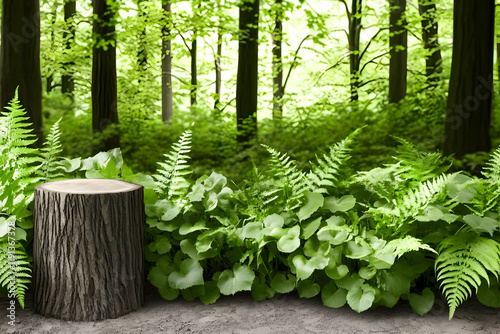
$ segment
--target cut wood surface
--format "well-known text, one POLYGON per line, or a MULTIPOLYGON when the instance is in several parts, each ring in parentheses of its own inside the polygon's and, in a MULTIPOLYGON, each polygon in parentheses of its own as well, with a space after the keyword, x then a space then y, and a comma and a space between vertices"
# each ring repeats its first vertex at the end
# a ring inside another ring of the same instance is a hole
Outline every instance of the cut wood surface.
POLYGON ((140 308, 144 301, 144 284, 145 280, 143 247, 144 207, 142 186, 118 180, 98 179, 73 179, 46 183, 35 187, 34 210, 33 270, 34 296, 34 308, 36 312, 45 316, 67 320, 86 321, 93 321, 117 317, 140 308))

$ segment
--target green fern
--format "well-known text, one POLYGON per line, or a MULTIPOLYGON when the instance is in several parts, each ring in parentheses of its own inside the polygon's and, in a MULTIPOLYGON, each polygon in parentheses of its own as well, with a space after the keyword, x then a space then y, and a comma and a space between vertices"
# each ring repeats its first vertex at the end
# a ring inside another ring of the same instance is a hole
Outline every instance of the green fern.
POLYGON ((414 251, 425 250, 429 251, 433 253, 437 253, 433 248, 426 244, 425 244, 419 239, 409 235, 402 238, 396 239, 390 241, 384 246, 383 251, 385 253, 395 254, 398 258, 407 253, 414 251))
POLYGON ((51 128, 43 148, 41 148, 40 156, 42 157, 43 161, 39 169, 39 175, 45 180, 52 180, 63 176, 62 172, 62 166, 61 161, 59 158, 62 151, 62 146, 60 141, 60 137, 61 133, 59 127, 61 119, 59 119, 51 128))
POLYGON ((11 251, 5 242, 0 247, 0 286, 5 287, 9 290, 12 283, 14 286, 14 293, 21 307, 24 308, 25 292, 28 289, 28 285, 31 281, 31 268, 28 255, 26 253, 19 244, 16 245, 15 250, 11 251))
POLYGON ((312 169, 308 175, 307 175, 314 187, 315 192, 323 193, 333 195, 331 189, 339 187, 346 183, 347 178, 345 171, 347 170, 346 165, 347 162, 351 157, 352 146, 354 141, 354 137, 361 131, 358 128, 343 140, 335 144, 330 148, 329 153, 325 153, 321 156, 316 156, 317 164, 311 162, 312 169))
POLYGON ((166 158, 165 162, 158 163, 160 167, 157 170, 153 177, 155 179, 158 191, 167 199, 178 198, 183 198, 188 191, 190 185, 186 178, 191 172, 187 161, 190 157, 188 155, 191 149, 192 130, 186 130, 181 136, 178 142, 172 145, 172 151, 168 154, 163 154, 166 158))
POLYGON ((492 274, 498 279, 500 272, 500 244, 496 241, 492 239, 482 237, 473 232, 463 230, 458 233, 443 240, 438 246, 439 255, 435 263, 435 269, 437 273, 437 279, 441 282, 440 286, 447 299, 450 310, 449 317, 452 318, 457 307, 472 295, 472 287, 477 291, 481 283, 481 277, 489 283, 489 277, 488 272, 492 274))
POLYGON ((304 173, 298 170, 295 162, 285 153, 282 154, 276 150, 266 145, 262 145, 268 152, 271 156, 270 161, 270 167, 269 172, 275 182, 270 188, 270 189, 262 194, 262 200, 266 203, 278 203, 283 206, 283 210, 286 212, 298 208, 302 203, 305 192, 309 187, 304 173))

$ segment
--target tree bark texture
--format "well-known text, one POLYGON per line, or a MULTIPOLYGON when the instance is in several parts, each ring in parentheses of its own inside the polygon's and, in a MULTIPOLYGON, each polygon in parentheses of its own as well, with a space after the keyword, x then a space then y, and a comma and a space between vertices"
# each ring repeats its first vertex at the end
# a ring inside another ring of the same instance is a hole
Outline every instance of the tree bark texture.
POLYGON ((45 183, 35 187, 34 209, 33 265, 34 311, 44 316, 73 321, 95 321, 118 317, 140 308, 144 301, 145 268, 143 251, 144 225, 144 207, 142 186, 123 181, 102 179, 75 179, 45 183))
MULTIPOLYGON (((76 27, 74 20, 76 13, 76 0, 66 0, 64 6, 64 17, 66 25, 68 30, 63 32, 63 36, 66 42, 66 49, 70 50, 75 39, 76 27)), ((74 98, 74 80, 72 75, 66 74, 62 74, 62 83, 61 87, 62 93, 68 95, 73 102, 74 98)), ((75 65, 75 62, 69 62, 64 64, 64 68, 66 69, 75 65)))
POLYGON ((358 101, 359 97, 360 79, 360 63, 361 59, 360 52, 360 40, 362 25, 361 26, 362 4, 362 0, 352 0, 351 9, 349 16, 349 40, 350 62, 350 74, 351 96, 351 101, 358 101))
POLYGON ((10 0, 2 0, 1 32, 0 67, 0 108, 4 108, 14 96, 16 89, 19 85, 19 99, 26 111, 35 133, 39 137, 38 145, 40 145, 42 137, 42 81, 40 65, 40 10, 39 0, 14 1, 10 0))
POLYGON ((165 22, 162 28, 162 64, 161 62, 162 70, 162 121, 167 122, 172 118, 173 112, 173 103, 172 80, 172 65, 171 42, 171 0, 163 0, 162 5, 164 21, 165 22))
POLYGON ((243 143, 247 143, 257 135, 257 120, 258 76, 258 34, 259 12, 259 0, 244 0, 240 6, 239 11, 239 39, 236 100, 238 142, 243 143))
POLYGON ((405 13, 406 7, 406 0, 390 0, 390 35, 389 39, 390 47, 389 84, 389 103, 396 103, 403 99, 406 95, 407 87, 407 33, 405 13))
POLYGON ((273 65, 273 119, 281 119, 283 115, 283 109, 282 100, 284 95, 283 82, 283 73, 282 50, 283 27, 282 20, 282 0, 276 0, 277 9, 275 15, 275 27, 272 35, 273 45, 272 51, 273 57, 272 63, 273 65))
POLYGON ((439 80, 439 74, 442 70, 441 66, 442 60, 440 46, 438 40, 438 24, 436 16, 436 5, 435 0, 419 0, 419 12, 421 17, 422 31, 422 37, 426 54, 425 58, 426 64, 426 71, 427 81, 429 85, 436 85, 439 80))
POLYGON ((493 85, 494 10, 494 0, 473 1, 463 0, 454 0, 454 14, 453 53, 448 95, 443 151, 445 155, 455 154, 456 158, 466 154, 481 151, 489 151, 491 147, 491 139, 489 134, 490 126, 493 85))
MULTIPOLYGON (((94 133, 98 133, 103 132, 110 124, 118 124, 117 99, 116 53, 115 24, 115 2, 104 0, 93 0, 93 12, 95 18, 93 24, 93 32, 97 39, 96 43, 93 48, 92 79, 92 124, 94 133)), ((93 150, 96 153, 101 150, 109 150, 113 148, 119 147, 119 134, 114 129, 114 133, 104 139, 102 147, 94 147, 93 150)))

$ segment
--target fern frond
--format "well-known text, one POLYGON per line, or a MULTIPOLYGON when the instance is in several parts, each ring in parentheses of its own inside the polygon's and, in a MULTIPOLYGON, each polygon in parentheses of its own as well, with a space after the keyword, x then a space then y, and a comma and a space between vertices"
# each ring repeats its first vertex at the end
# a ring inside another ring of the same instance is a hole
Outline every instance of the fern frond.
POLYGON ((24 308, 25 294, 31 281, 31 267, 28 256, 20 246, 15 247, 12 251, 8 248, 6 243, 3 243, 0 249, 0 286, 5 287, 10 291, 10 287, 13 283, 14 290, 13 291, 21 307, 24 308))
POLYGON ((483 170, 482 174, 492 183, 498 185, 496 186, 500 186, 500 147, 499 147, 492 153, 490 158, 483 170))
POLYGON ((492 239, 482 237, 475 233, 468 231, 462 231, 443 240, 438 246, 439 255, 435 263, 435 269, 437 273, 437 279, 441 282, 440 286, 447 299, 450 310, 449 317, 452 318, 455 311, 458 306, 471 296, 473 288, 477 291, 481 283, 481 277, 489 283, 489 277, 488 272, 492 274, 498 279, 500 272, 500 244, 496 241, 492 239))
POLYGON ((191 149, 192 130, 186 130, 181 136, 178 142, 172 145, 172 150, 168 154, 164 154, 166 161, 158 163, 159 167, 153 177, 155 179, 158 190, 167 199, 171 199, 175 197, 180 198, 184 197, 188 191, 190 183, 185 179, 190 173, 188 161, 190 158, 188 155, 191 149))
POLYGON ((282 154, 276 150, 266 145, 262 145, 268 152, 271 156, 270 161, 270 168, 269 170, 273 178, 277 181, 273 189, 270 190, 272 195, 280 192, 275 190, 281 190, 281 196, 276 197, 268 201, 270 203, 281 197, 285 211, 290 211, 300 206, 303 200, 305 191, 309 189, 308 183, 304 173, 298 170, 295 161, 290 158, 287 153, 282 154))
POLYGON ((39 168, 39 173, 43 178, 45 180, 52 180, 63 176, 62 172, 62 167, 60 157, 62 150, 62 146, 60 141, 60 137, 61 133, 59 127, 61 117, 51 128, 43 148, 41 148, 40 156, 42 157, 43 161, 39 168))
POLYGON ((311 162, 312 169, 307 176, 314 186, 314 191, 333 195, 331 192, 331 188, 339 187, 347 178, 343 172, 347 171, 346 163, 351 157, 352 145, 354 141, 354 137, 361 131, 358 128, 343 140, 333 145, 330 149, 328 153, 325 153, 321 156, 316 156, 317 164, 311 162))
POLYGON ((425 250, 438 254, 433 248, 426 244, 425 244, 419 239, 409 235, 408 235, 403 238, 395 239, 388 242, 383 248, 383 252, 390 253, 400 257, 406 253, 414 251, 425 250))

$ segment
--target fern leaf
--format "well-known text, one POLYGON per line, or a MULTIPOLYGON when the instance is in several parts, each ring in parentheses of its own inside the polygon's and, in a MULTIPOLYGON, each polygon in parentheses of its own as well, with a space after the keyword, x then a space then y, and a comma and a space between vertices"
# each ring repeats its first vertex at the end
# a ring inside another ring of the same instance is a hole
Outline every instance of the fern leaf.
POLYGON ((188 161, 190 158, 188 155, 191 149, 192 130, 186 130, 181 136, 178 142, 172 145, 172 149, 170 153, 164 155, 166 159, 162 162, 158 163, 159 167, 153 177, 155 180, 160 193, 166 197, 166 199, 171 199, 175 197, 180 198, 184 197, 188 191, 190 185, 186 178, 191 172, 189 169, 188 161))
POLYGON ((52 180, 64 176, 61 172, 62 168, 60 157, 62 150, 62 146, 60 141, 60 137, 61 133, 59 129, 59 125, 61 120, 61 117, 51 128, 44 146, 41 150, 40 156, 42 157, 43 161, 39 168, 39 174, 46 180, 52 180))
POLYGON ((341 177, 343 173, 347 170, 346 165, 347 161, 351 158, 352 145, 354 141, 354 137, 361 131, 358 128, 343 140, 333 145, 330 149, 328 153, 325 153, 321 156, 316 156, 317 164, 311 163, 312 168, 308 176, 309 179, 315 188, 314 191, 333 195, 330 188, 338 187, 348 177, 341 177))
POLYGON ((298 170, 295 162, 285 153, 282 154, 276 150, 266 145, 262 145, 268 152, 271 156, 270 163, 270 171, 274 179, 278 180, 271 192, 273 194, 279 192, 273 190, 281 190, 281 196, 276 197, 271 201, 267 201, 270 203, 275 200, 281 198, 284 207, 284 211, 290 211, 300 206, 302 203, 305 191, 309 189, 308 183, 304 173, 298 170))
POLYGON ((426 244, 424 244, 421 240, 409 235, 408 235, 403 238, 395 239, 390 241, 384 246, 383 251, 384 252, 395 254, 396 256, 400 257, 406 253, 414 251, 425 250, 438 254, 433 248, 426 244))
POLYGON ((435 267, 437 274, 437 279, 441 282, 440 286, 447 299, 450 310, 449 318, 451 319, 457 307, 472 295, 472 289, 478 290, 482 279, 489 283, 489 273, 493 274, 498 280, 500 273, 500 244, 496 241, 492 239, 482 237, 475 233, 468 231, 462 231, 443 240, 438 246, 439 255, 435 263, 435 267))
POLYGON ((22 247, 18 245, 12 253, 8 248, 6 243, 3 243, 0 249, 0 286, 9 288, 10 284, 14 284, 14 294, 22 308, 24 308, 25 295, 28 285, 31 281, 31 268, 27 255, 22 247))

